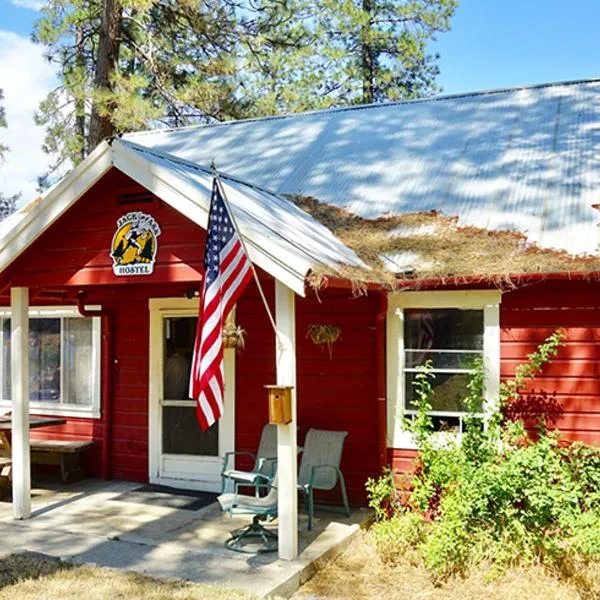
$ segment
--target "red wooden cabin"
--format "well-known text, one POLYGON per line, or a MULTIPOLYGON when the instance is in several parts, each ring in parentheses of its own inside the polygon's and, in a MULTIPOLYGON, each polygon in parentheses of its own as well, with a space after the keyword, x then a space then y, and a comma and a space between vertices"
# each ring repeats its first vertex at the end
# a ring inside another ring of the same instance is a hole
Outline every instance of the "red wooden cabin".
MULTIPOLYGON (((491 168, 492 159, 482 151, 471 155, 473 144, 488 141, 509 152, 491 133, 512 106, 527 111, 526 94, 540 98, 536 108, 557 101, 583 112, 581 98, 600 94, 597 83, 508 92, 471 98, 322 112, 285 118, 135 135, 103 144, 58 185, 0 225, 0 273, 2 296, 1 408, 38 414, 65 416, 67 424, 42 430, 35 435, 96 442, 85 458, 89 475, 209 490, 218 490, 222 455, 229 450, 255 450, 268 414, 266 384, 289 383, 295 386, 296 414, 280 439, 284 470, 284 555, 294 557, 296 435, 299 446, 309 428, 348 431, 342 462, 351 504, 366 504, 364 482, 390 463, 396 471, 410 468, 415 446, 402 427, 402 417, 410 414, 414 367, 425 358, 433 358, 437 373, 435 418, 440 430, 460 431, 463 414, 454 387, 468 376, 467 359, 482 355, 486 365, 486 400, 493 402, 501 378, 513 375, 516 366, 558 326, 566 329, 566 345, 535 385, 555 397, 564 410, 557 424, 567 438, 600 444, 600 290, 596 272, 519 274, 515 288, 500 290, 483 278, 419 281, 398 279, 397 290, 374 286, 358 297, 338 267, 362 265, 359 258, 320 223, 268 189, 314 196, 364 212, 402 209, 381 197, 386 188, 397 205, 396 186, 409 196, 418 188, 389 175, 396 169, 417 178, 407 159, 426 148, 434 168, 442 168, 437 157, 454 145, 439 140, 441 126, 464 127, 469 144, 457 144, 456 159, 491 168), (205 230, 210 191, 210 171, 203 168, 214 157, 229 177, 223 177, 268 300, 290 345, 281 351, 254 283, 246 289, 235 310, 235 322, 246 331, 244 350, 226 352, 226 413, 212 432, 201 434, 185 392, 167 392, 169 360, 175 353, 189 358, 201 283, 205 230), (132 247, 120 228, 133 213, 145 215, 157 226, 151 242, 138 253, 147 258, 139 274, 122 268, 132 247), (342 333, 331 349, 313 343, 307 332, 314 324, 337 325, 342 333), (316 266, 332 274, 327 286, 315 291, 305 279, 316 266), (29 346, 30 379, 9 380, 19 374, 17 360, 29 346), (405 124, 421 110, 424 114, 422 130, 415 133, 405 124), (392 164, 387 171, 367 165, 368 157, 392 164), (13 330, 22 324, 29 309, 29 337, 13 330), (477 136, 467 125, 478 120, 477 136), (426 133, 431 139, 429 146, 420 143, 426 133), (482 114, 468 109, 471 101, 482 114), (405 137, 394 142, 397 130, 405 137)), ((565 237, 569 252, 595 250, 596 218, 587 194, 590 187, 571 185, 554 209, 577 204, 581 215, 554 230, 542 223, 539 235, 565 237)), ((492 198, 503 197, 517 220, 537 214, 518 202, 520 171, 510 187, 500 182, 492 198)), ((454 190, 409 206, 424 209, 462 198, 456 182, 454 190)), ((29 486, 24 474, 16 478, 23 503, 29 486)), ((500 179, 510 175, 510 163, 494 166, 500 179)), ((554 148, 557 161, 568 160, 557 141, 554 148)), ((573 117, 564 136, 583 119, 573 117)), ((512 136, 509 149, 513 154, 520 146, 512 136)), ((452 172, 452 159, 446 158, 443 167, 452 172)), ((424 173, 422 186, 432 182, 424 173)), ((523 154, 521 169, 529 164, 523 154)))

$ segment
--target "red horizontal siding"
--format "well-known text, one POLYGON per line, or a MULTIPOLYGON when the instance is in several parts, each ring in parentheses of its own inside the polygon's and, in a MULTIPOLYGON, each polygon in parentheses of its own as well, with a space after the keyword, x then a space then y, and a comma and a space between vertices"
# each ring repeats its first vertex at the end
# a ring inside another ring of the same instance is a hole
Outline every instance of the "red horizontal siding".
POLYGON ((417 452, 413 450, 403 449, 388 448, 388 463, 394 473, 399 474, 409 472, 413 469, 414 461, 417 455, 417 452))
POLYGON ((565 345, 559 349, 559 353, 530 386, 537 392, 543 391, 555 395, 564 412, 556 424, 566 439, 578 439, 600 445, 600 284, 596 282, 568 282, 547 282, 504 294, 501 307, 501 374, 504 379, 514 376, 516 367, 549 335, 558 328, 565 329, 565 345))
MULTIPOLYGON (((528 388, 536 393, 543 392, 554 395, 563 412, 556 424, 565 440, 578 440, 600 446, 600 282, 560 282, 545 282, 509 292, 503 294, 500 314, 501 328, 501 378, 506 379, 513 377, 517 366, 527 360, 527 355, 533 352, 550 334, 562 327, 565 332, 564 346, 560 348, 558 354, 528 388)), ((399 472, 410 469, 413 452, 388 448, 388 458, 394 469, 399 472)))
POLYGON ((161 227, 153 276, 148 276, 148 283, 185 281, 197 283, 201 277, 202 252, 198 252, 204 242, 205 234, 203 230, 165 203, 155 198, 151 203, 130 204, 124 206, 118 205, 118 196, 121 192, 121 185, 126 182, 130 188, 139 191, 144 190, 113 168, 83 196, 19 258, 13 264, 3 275, 11 280, 14 285, 36 286, 83 285, 118 285, 140 283, 139 277, 118 277, 113 274, 110 252, 112 240, 117 227, 117 219, 126 213, 138 210, 152 215, 161 227))
MULTIPOLYGON (((302 446, 307 431, 311 428, 348 431, 341 465, 351 502, 365 504, 364 484, 367 477, 378 472, 378 438, 376 404, 375 323, 379 300, 375 297, 353 298, 349 292, 324 292, 320 297, 296 298, 297 384, 298 442, 302 446), (333 345, 331 357, 326 348, 315 345, 306 337, 310 324, 338 324, 342 330, 341 338, 333 345)), ((255 452, 262 429, 268 418, 267 395, 263 385, 276 382, 274 335, 256 288, 252 284, 238 304, 237 321, 247 332, 245 350, 236 356, 236 437, 237 449, 255 452)), ((273 305, 274 285, 272 281, 264 287, 269 303, 273 305)), ((339 491, 322 496, 325 500, 340 503, 339 491)))
MULTIPOLYGON (((86 304, 99 304, 113 315, 112 415, 111 459, 112 477, 144 481, 148 478, 148 381, 149 297, 180 296, 191 286, 199 286, 205 232, 157 198, 150 204, 118 206, 117 194, 142 191, 141 187, 114 169, 94 186, 23 254, 1 278, 1 282, 31 287, 33 297, 41 288, 50 289, 67 304, 73 304, 76 292, 83 286, 86 291, 86 304), (118 217, 135 209, 151 214, 161 226, 155 270, 152 276, 138 278, 114 276, 109 252, 118 217)), ((348 431, 342 463, 351 502, 365 503, 364 481, 379 471, 376 384, 376 347, 375 328, 380 299, 376 296, 353 298, 349 291, 326 291, 319 297, 297 298, 297 384, 299 443, 303 445, 305 433, 311 428, 348 431), (311 324, 332 324, 341 326, 342 332, 331 353, 308 340, 307 333, 311 324)), ((256 288, 252 282, 238 303, 236 320, 246 331, 246 348, 236 355, 236 449, 256 451, 261 430, 268 418, 266 384, 275 383, 275 337, 256 288)), ((45 434, 93 439, 97 442, 90 471, 99 474, 104 422, 69 420, 67 425, 45 434)), ((274 280, 261 272, 270 306, 274 309, 274 280)), ((339 503, 338 492, 327 498, 339 503)))
MULTIPOLYGON (((319 299, 313 295, 297 301, 297 353, 298 420, 302 435, 311 427, 322 429, 348 431, 341 464, 351 501, 358 504, 367 502, 364 485, 367 477, 377 474, 379 470, 379 462, 376 365, 376 320, 379 307, 379 299, 376 295, 354 298, 346 291, 321 293, 319 299), (325 347, 313 344, 308 335, 308 330, 312 324, 338 325, 341 329, 341 336, 332 346, 331 355, 325 347)), ((339 496, 333 495, 330 500, 339 502, 339 496)))

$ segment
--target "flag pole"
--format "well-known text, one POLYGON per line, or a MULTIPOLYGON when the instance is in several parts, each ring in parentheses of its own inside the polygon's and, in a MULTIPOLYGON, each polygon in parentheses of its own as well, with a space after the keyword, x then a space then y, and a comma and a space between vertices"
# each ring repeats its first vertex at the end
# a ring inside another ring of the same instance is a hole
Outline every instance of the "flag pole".
POLYGON ((255 268, 253 263, 250 259, 244 239, 241 234, 236 220, 231 209, 225 190, 223 186, 216 167, 215 161, 213 159, 211 166, 213 176, 219 187, 227 211, 234 228, 242 245, 242 247, 249 261, 257 287, 271 324, 277 339, 281 345, 281 342, 276 324, 260 282, 255 268))

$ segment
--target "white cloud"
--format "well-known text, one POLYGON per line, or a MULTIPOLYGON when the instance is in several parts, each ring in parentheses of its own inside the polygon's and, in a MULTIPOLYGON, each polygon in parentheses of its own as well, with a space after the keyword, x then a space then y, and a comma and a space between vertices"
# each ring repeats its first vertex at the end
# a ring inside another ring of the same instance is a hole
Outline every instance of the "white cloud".
POLYGON ((11 148, 5 156, 5 161, 0 167, 0 192, 7 194, 22 192, 24 203, 36 196, 37 178, 47 170, 50 160, 41 148, 44 136, 44 129, 35 125, 32 119, 40 102, 56 84, 56 68, 43 58, 44 48, 33 43, 27 38, 12 32, 0 30, 0 87, 4 92, 4 103, 8 125, 8 129, 0 129, 0 140, 11 148))
POLYGON ((10 0, 12 4, 18 7, 32 10, 36 11, 40 11, 45 4, 45 2, 38 0, 10 0))

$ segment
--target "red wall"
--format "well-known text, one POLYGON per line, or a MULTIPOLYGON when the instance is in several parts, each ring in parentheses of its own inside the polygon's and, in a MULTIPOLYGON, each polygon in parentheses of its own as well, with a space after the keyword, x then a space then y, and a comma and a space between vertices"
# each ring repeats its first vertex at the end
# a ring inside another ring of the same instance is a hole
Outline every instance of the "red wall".
MULTIPOLYGON (((514 377, 516 367, 550 335, 559 328, 564 328, 566 333, 565 344, 551 364, 546 366, 532 386, 533 390, 554 393, 564 412, 556 424, 566 440, 577 440, 600 445, 600 282, 565 281, 561 282, 543 282, 503 294, 500 313, 501 333, 501 378, 505 380, 514 377)), ((389 448, 387 458, 397 472, 410 469, 415 452, 389 448)))
MULTIPOLYGON (((342 468, 351 502, 365 504, 364 481, 375 474, 379 471, 377 436, 375 345, 375 324, 379 304, 376 296, 353 298, 349 291, 324 291, 318 299, 313 295, 296 300, 297 386, 298 442, 301 446, 307 431, 311 428, 348 432, 342 458, 342 468), (339 325, 342 330, 341 338, 333 345, 331 357, 325 347, 314 345, 306 335, 310 324, 326 324, 339 325)), ((236 362, 236 443, 239 450, 256 451, 262 427, 268 418, 267 395, 263 385, 275 382, 275 352, 274 335, 256 288, 251 285, 238 304, 236 317, 238 323, 247 332, 245 350, 238 354, 236 362)), ((273 282, 265 288, 269 302, 273 304, 273 282)), ((339 491, 325 496, 339 501, 339 491)))
POLYGON ((352 298, 349 291, 325 291, 317 297, 313 296, 297 301, 298 405, 298 418, 301 440, 309 428, 348 431, 342 459, 342 467, 350 498, 363 503, 365 499, 364 484, 368 477, 378 473, 379 463, 376 364, 376 319, 379 308, 379 299, 375 294, 364 297, 352 298), (310 324, 332 324, 341 326, 341 338, 333 345, 331 357, 326 348, 314 344, 306 335, 310 324))
POLYGON ((181 281, 196 282, 201 279, 202 249, 204 231, 156 197, 149 203, 118 205, 118 195, 144 192, 143 188, 118 171, 113 169, 102 178, 69 210, 55 223, 3 274, 1 279, 4 283, 8 278, 15 285, 58 286, 83 286, 105 284, 112 285, 139 284, 141 279, 150 283, 169 281, 181 281), (158 238, 159 249, 153 274, 145 277, 125 276, 116 277, 112 270, 112 259, 109 255, 113 236, 117 228, 117 219, 126 213, 136 210, 151 214, 159 224, 162 231, 158 238))
MULTIPOLYGON (((143 191, 140 187, 114 169, 99 182, 1 276, 5 284, 29 286, 33 304, 73 304, 78 290, 85 290, 85 304, 98 304, 113 316, 113 347, 110 463, 112 478, 144 482, 148 480, 148 354, 149 322, 148 299, 155 297, 176 297, 193 287, 198 287, 203 249, 204 231, 156 198, 151 204, 118 206, 117 194, 143 191), (154 275, 134 278, 114 276, 109 250, 117 219, 133 209, 153 214, 162 229, 154 275)), ((297 376, 299 444, 310 427, 348 431, 342 463, 351 502, 365 503, 364 480, 378 472, 375 343, 375 326, 379 302, 376 295, 354 299, 349 291, 325 291, 319 297, 297 298, 297 376), (308 325, 321 323, 341 325, 342 333, 330 356, 327 350, 313 344, 307 337, 308 325)), ((253 281, 237 304, 237 321, 247 332, 245 350, 238 353, 236 361, 236 449, 255 451, 262 428, 268 418, 267 395, 263 385, 275 382, 275 337, 253 281)), ((36 436, 94 440, 96 445, 85 458, 90 475, 100 476, 106 414, 99 420, 69 418, 67 425, 35 431, 36 436)), ((274 280, 261 272, 269 303, 274 304, 274 280)), ((339 491, 331 497, 339 501, 339 491)), ((107 351, 105 338, 102 352, 107 351)))
MULTIPOLYGON (((32 304, 73 304, 78 290, 86 291, 86 304, 100 304, 113 315, 112 415, 111 461, 112 477, 146 482, 148 474, 148 298, 179 295, 200 284, 204 234, 200 228, 156 198, 149 204, 118 206, 117 194, 143 191, 129 179, 114 170, 102 179, 0 277, 3 283, 31 287, 32 304), (113 275, 109 250, 118 217, 135 209, 152 214, 162 227, 155 274, 143 278, 118 278, 113 275)), ((324 290, 318 297, 297 298, 297 377, 299 444, 310 427, 349 431, 341 464, 353 502, 364 503, 364 480, 379 472, 377 396, 377 318, 380 300, 376 294, 353 299, 349 291, 324 290), (341 325, 342 337, 334 344, 331 358, 327 350, 313 344, 306 335, 310 324, 341 325)), ((566 327, 567 341, 558 358, 536 382, 535 388, 555 392, 565 411, 558 425, 567 437, 600 444, 600 284, 581 282, 546 282, 503 294, 501 309, 501 377, 511 377, 517 364, 556 328, 566 327)), ((238 303, 237 320, 247 332, 246 349, 238 354, 236 364, 236 445, 239 450, 255 450, 268 411, 264 384, 275 383, 275 346, 273 333, 253 282, 238 303)), ((36 434, 95 440, 97 444, 87 457, 90 474, 100 475, 106 414, 100 420, 70 419, 64 427, 40 430, 36 434)), ((388 448, 388 460, 398 471, 410 468, 412 452, 388 448)), ((273 305, 274 286, 273 279, 261 273, 269 302, 273 305)))
POLYGON ((566 439, 583 441, 600 445, 600 284, 596 282, 547 282, 505 294, 502 299, 501 320, 501 377, 508 378, 514 376, 516 366, 524 360, 547 336, 560 327, 566 330, 565 345, 559 351, 558 355, 536 380, 533 387, 555 394, 564 412, 557 425, 566 439))
MULTIPOLYGON (((199 286, 205 234, 203 230, 156 197, 149 203, 118 205, 118 195, 145 191, 123 174, 113 169, 99 181, 25 252, 1 277, 3 284, 30 286, 31 303, 41 305, 74 304, 79 290, 85 291, 85 304, 100 304, 112 317, 114 362, 111 375, 112 381, 111 446, 110 461, 112 476, 119 479, 148 481, 148 355, 149 325, 148 299, 153 297, 182 296, 185 291, 199 286), (117 219, 128 212, 137 210, 152 214, 161 227, 154 274, 143 277, 116 277, 112 270, 112 259, 109 254, 117 219)), ((97 444, 84 455, 87 469, 91 475, 100 476, 107 414, 100 419, 69 418, 66 425, 34 431, 33 436, 72 439, 93 439, 97 444)), ((103 327, 102 354, 107 353, 106 323, 103 327)), ((5 292, 2 303, 9 303, 5 292)))

